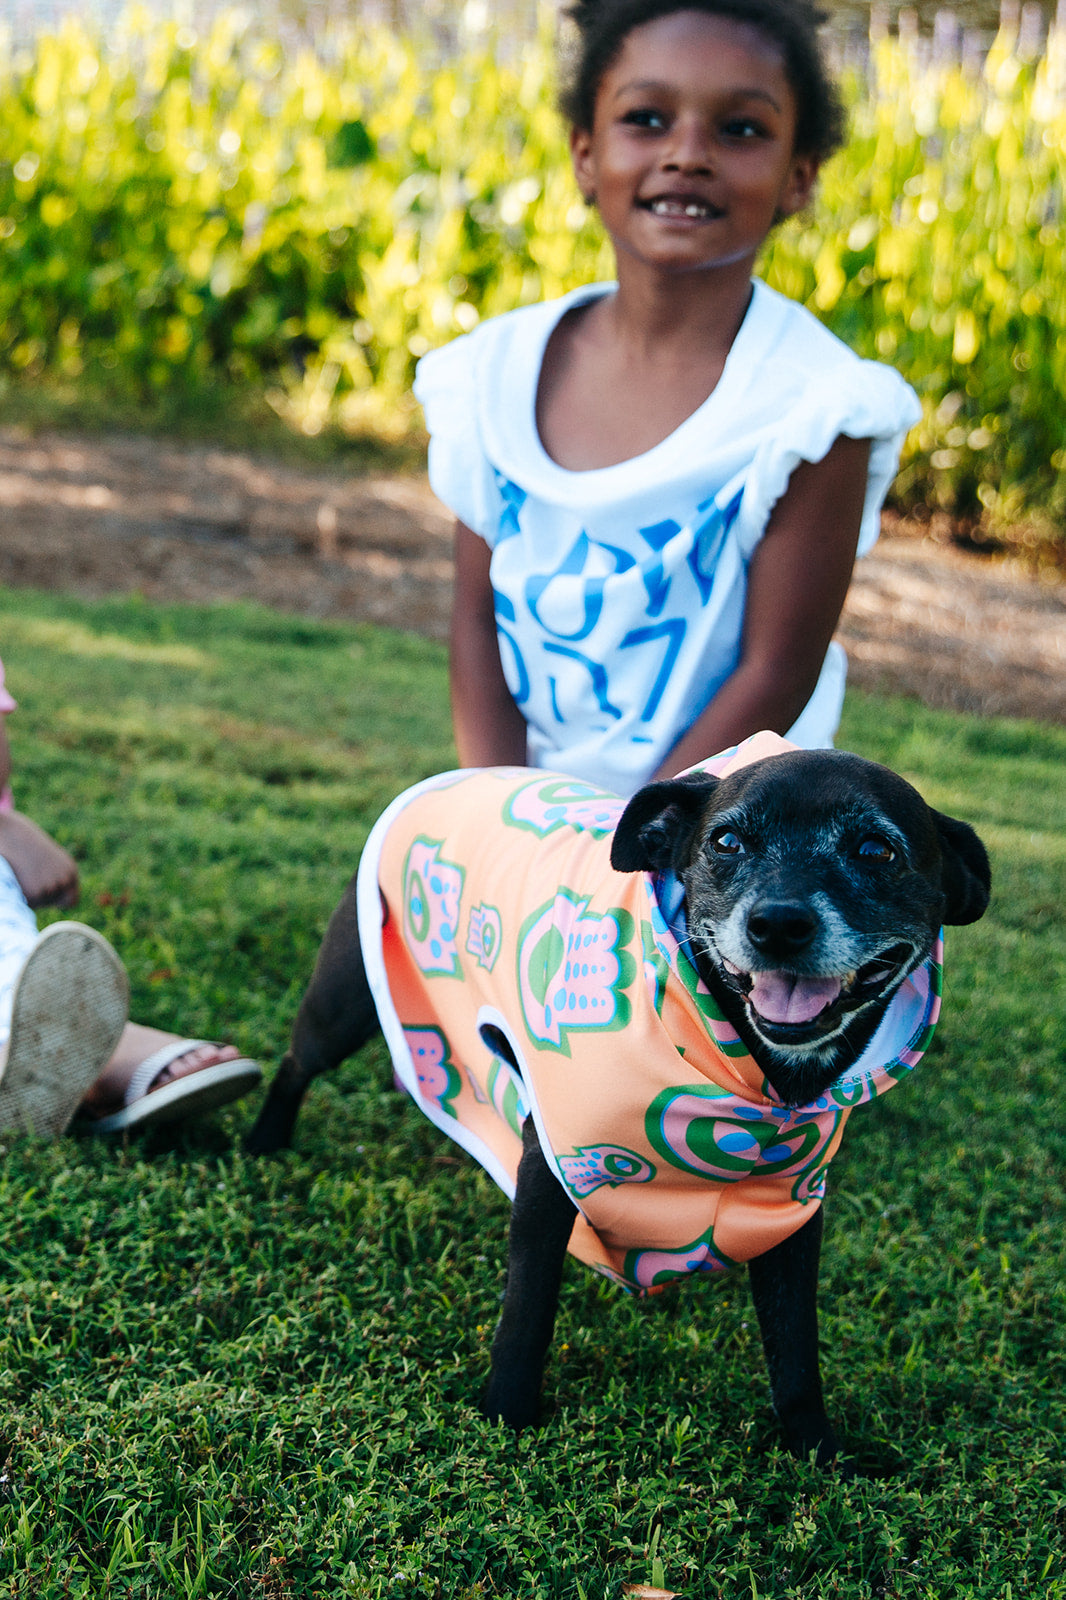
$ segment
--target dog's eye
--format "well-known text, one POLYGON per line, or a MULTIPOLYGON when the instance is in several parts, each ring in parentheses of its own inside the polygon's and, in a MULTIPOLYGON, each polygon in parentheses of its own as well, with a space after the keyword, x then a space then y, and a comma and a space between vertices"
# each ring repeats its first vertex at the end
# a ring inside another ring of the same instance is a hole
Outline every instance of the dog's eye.
POLYGON ((863 859, 887 864, 896 859, 896 851, 888 841, 879 836, 871 836, 866 838, 859 844, 857 854, 863 859))
POLYGON ((738 856, 744 853, 744 845, 738 834, 733 829, 723 828, 712 833, 710 840, 711 845, 715 852, 727 856, 738 856))

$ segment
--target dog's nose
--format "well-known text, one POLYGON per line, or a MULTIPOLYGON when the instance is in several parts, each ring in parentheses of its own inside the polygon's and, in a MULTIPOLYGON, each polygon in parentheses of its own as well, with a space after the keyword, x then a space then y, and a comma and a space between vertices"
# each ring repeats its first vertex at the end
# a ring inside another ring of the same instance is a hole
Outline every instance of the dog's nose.
POLYGON ((811 944, 817 931, 818 923, 808 906, 801 902, 763 898, 753 905, 748 915, 747 931, 750 941, 761 954, 780 958, 801 953, 811 944))

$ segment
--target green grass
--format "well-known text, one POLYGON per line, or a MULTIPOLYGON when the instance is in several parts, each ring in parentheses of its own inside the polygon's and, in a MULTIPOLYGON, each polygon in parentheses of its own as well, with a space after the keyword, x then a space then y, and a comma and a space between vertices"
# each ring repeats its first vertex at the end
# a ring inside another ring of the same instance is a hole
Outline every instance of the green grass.
MULTIPOLYGON (((882 1104, 856 1112, 833 1173, 822 1287, 824 1365, 831 1403, 864 1475, 845 1485, 781 1454, 746 1284, 742 1275, 637 1303, 571 1262, 546 1387, 546 1427, 517 1443, 475 1413, 501 1284, 507 1207, 488 1179, 395 1093, 380 1045, 311 1090, 291 1154, 255 1163, 239 1148, 256 1106, 243 1104, 183 1133, 127 1145, 4 1138, 0 1177, 0 1595, 276 1597, 471 1596, 615 1600, 623 1583, 661 1581, 691 1598, 1066 1597, 1066 1294, 1062 1280, 1066 1115, 1061 1022, 1066 1000, 1066 733, 1049 727, 958 718, 891 701, 853 698, 842 742, 904 770, 935 804, 973 820, 993 848, 998 895, 987 919, 949 936, 945 1019, 924 1067, 882 1104)), ((130 968, 137 1017, 231 1039, 271 1064, 280 1053, 326 917, 377 813, 398 787, 450 762, 443 652, 405 636, 277 617, 253 608, 157 608, 126 601, 88 603, 22 592, 0 595, 2 654, 21 709, 11 723, 21 801, 83 862, 83 915, 116 941, 130 968)))

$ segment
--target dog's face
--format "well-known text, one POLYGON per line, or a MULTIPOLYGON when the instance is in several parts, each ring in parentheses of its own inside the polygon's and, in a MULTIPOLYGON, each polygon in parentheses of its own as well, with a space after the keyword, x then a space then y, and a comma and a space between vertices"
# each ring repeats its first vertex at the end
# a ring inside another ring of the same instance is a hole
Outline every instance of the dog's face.
POLYGON ((987 855, 972 828, 932 810, 909 784, 886 768, 844 752, 795 752, 770 757, 720 780, 704 774, 648 786, 633 797, 619 822, 612 845, 612 863, 619 871, 674 869, 685 885, 689 934, 700 974, 786 1104, 802 1104, 819 1094, 862 1053, 899 984, 929 955, 941 925, 975 921, 987 906, 990 882, 987 855))

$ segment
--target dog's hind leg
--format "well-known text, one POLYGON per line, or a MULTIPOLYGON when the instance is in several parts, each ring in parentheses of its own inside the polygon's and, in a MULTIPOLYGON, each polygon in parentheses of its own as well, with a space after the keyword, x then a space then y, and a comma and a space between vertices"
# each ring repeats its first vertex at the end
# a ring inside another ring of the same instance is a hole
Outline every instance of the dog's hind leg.
POLYGON ((578 1210, 547 1163, 539 1145, 532 1115, 527 1117, 523 1131, 523 1152, 519 1166, 510 1225, 507 1281, 500 1320, 494 1337, 489 1380, 481 1402, 482 1412, 491 1420, 502 1420, 517 1430, 536 1423, 544 1363, 553 1332, 566 1249, 578 1210))
POLYGON ((820 1207, 803 1227, 780 1244, 749 1263, 750 1282, 769 1372, 773 1404, 791 1453, 805 1459, 814 1451, 817 1465, 827 1466, 838 1453, 839 1443, 825 1411, 819 1366, 817 1312, 817 1283, 823 1221, 820 1207))
POLYGON ((289 1145, 298 1111, 307 1087, 316 1076, 339 1065, 379 1031, 378 1019, 361 952, 356 915, 356 880, 353 876, 331 918, 293 1028, 290 1046, 270 1087, 264 1106, 245 1144, 251 1154, 266 1154, 289 1145))

